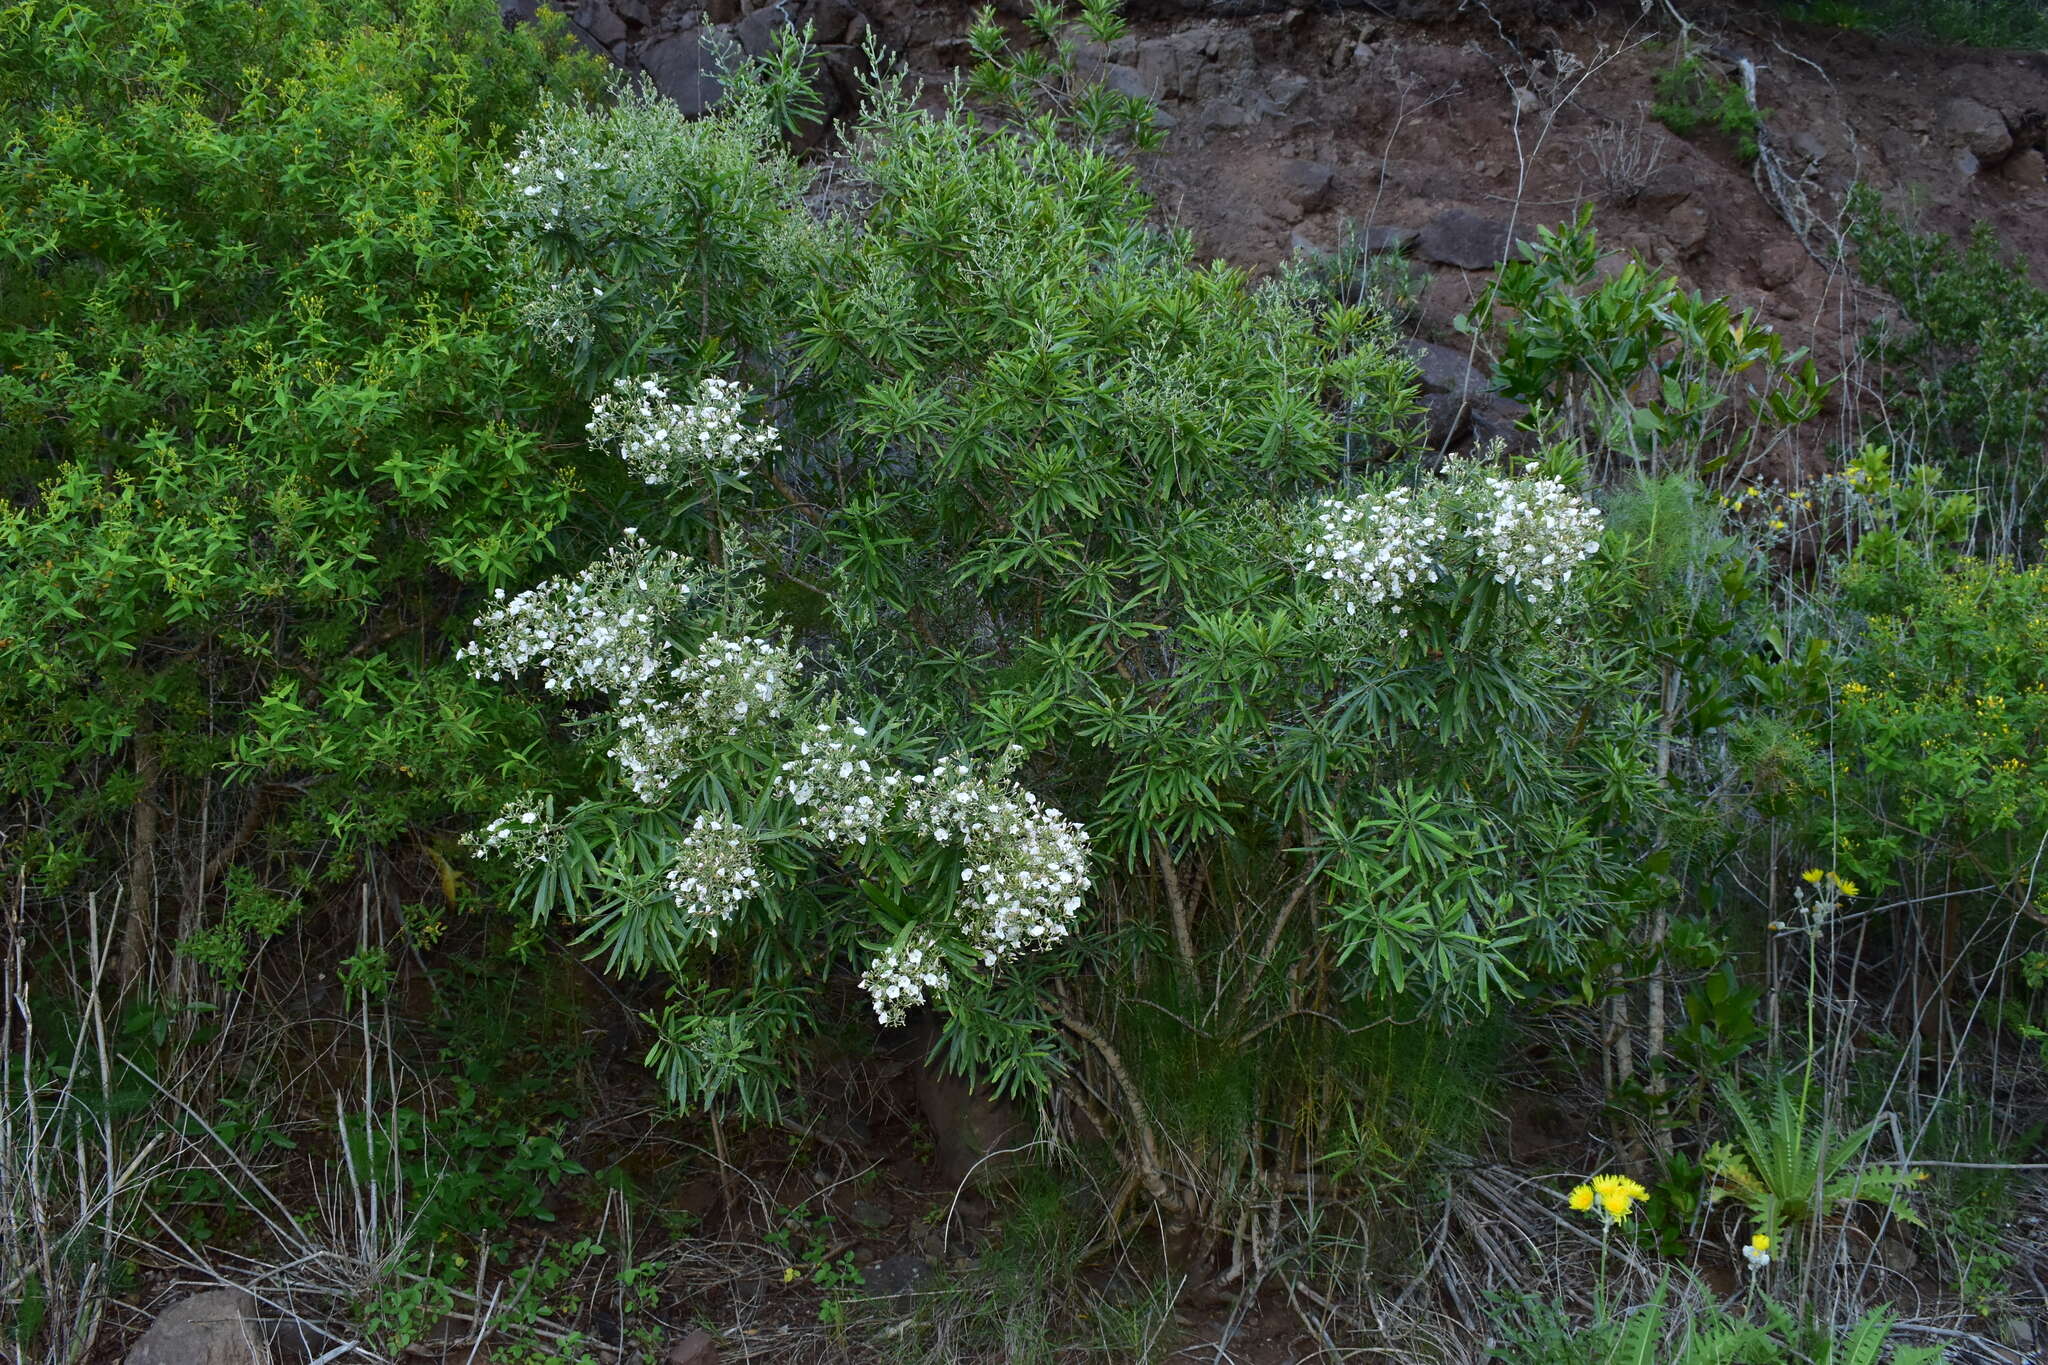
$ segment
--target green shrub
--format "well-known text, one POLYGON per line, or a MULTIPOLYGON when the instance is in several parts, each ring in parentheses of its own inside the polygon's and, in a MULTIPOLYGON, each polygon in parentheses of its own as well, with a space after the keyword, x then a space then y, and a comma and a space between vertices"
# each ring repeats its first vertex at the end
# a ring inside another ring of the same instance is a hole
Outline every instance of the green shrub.
POLYGON ((1703 130, 1716 133, 1731 142, 1739 159, 1746 164, 1758 155, 1757 139, 1766 112, 1756 107, 1738 82, 1711 72, 1699 58, 1687 55, 1658 75, 1651 114, 1680 137, 1690 137, 1703 130))
POLYGON ((1606 275, 1589 205, 1573 223, 1539 229, 1536 240, 1522 245, 1523 259, 1506 263, 1458 328, 1477 332, 1495 351, 1495 381, 1507 396, 1541 407, 1573 432, 1650 474, 1681 467, 1740 478, 1785 442, 1792 429, 1816 416, 1829 388, 1803 350, 1787 350, 1781 339, 1721 299, 1685 291, 1675 276, 1658 276, 1634 261, 1606 275))
MULTIPOLYGON (((1470 1019, 1578 964, 1636 892, 1616 841, 1650 782, 1632 654, 1598 645, 1598 523, 1568 449, 1509 465, 1497 448, 1432 474, 1412 461, 1413 370, 1376 311, 1324 304, 1292 276, 1261 287, 1153 229, 1126 167, 1051 119, 990 128, 959 106, 928 114, 877 87, 839 175, 855 207, 820 223, 800 207, 804 181, 772 136, 773 73, 754 72, 697 124, 630 90, 612 108, 556 107, 516 158, 502 210, 522 231, 528 298, 577 303, 550 316, 643 491, 611 511, 634 529, 604 558, 507 601, 480 620, 476 667, 574 695, 603 774, 557 782, 478 833, 483 849, 521 862, 533 913, 571 924, 614 971, 653 974, 668 992, 654 1058, 678 1104, 772 1110, 856 977, 889 1024, 923 1003, 941 1007, 941 1055, 1013 1093, 1057 1084, 1095 1111, 1153 1198, 1185 1214, 1251 1193, 1235 1173, 1246 1150, 1283 1171, 1321 1160, 1351 1114, 1362 1167, 1400 1140, 1365 1106, 1388 1092, 1372 1072, 1428 1050, 1389 1047, 1367 1026, 1387 1016, 1470 1019), (698 237, 638 253, 638 212, 669 223, 668 203, 728 206, 698 237), (582 300, 645 299, 633 313, 582 300)), ((1424 1128, 1438 1102, 1410 1086, 1424 1128)))
POLYGON ((1900 215, 1882 206, 1873 193, 1861 187, 1850 196, 1850 231, 1860 275, 1896 298, 1905 319, 1876 325, 1866 345, 1881 366, 1890 445, 1911 459, 1937 466, 1951 484, 1973 491, 1990 520, 1980 531, 1995 550, 2027 554, 2038 542, 2048 510, 2048 465, 2040 457, 2048 432, 2048 292, 2030 282, 2025 263, 2009 257, 1990 228, 1980 224, 1961 248, 1943 232, 1914 232, 1900 215))
POLYGON ((1805 23, 1870 32, 1893 38, 1926 39, 1954 45, 2037 49, 2048 47, 2048 15, 2035 0, 1778 0, 1787 17, 1805 23))
POLYGON ((397 8, 367 0, 158 0, 80 5, 23 0, 0 12, 0 485, 0 788, 30 830, 19 852, 44 882, 61 882, 123 835, 133 840, 124 967, 138 971, 150 955, 151 886, 181 887, 179 927, 207 962, 233 975, 249 938, 282 927, 259 893, 297 900, 359 868, 365 852, 500 798, 507 772, 528 771, 541 733, 526 707, 448 664, 443 626, 474 590, 527 574, 549 551, 578 483, 561 438, 564 390, 525 351, 496 279, 503 256, 478 195, 539 86, 576 87, 590 76, 556 24, 507 34, 489 0, 430 0, 397 8), (227 864, 247 866, 227 919, 211 925, 202 907, 227 864))

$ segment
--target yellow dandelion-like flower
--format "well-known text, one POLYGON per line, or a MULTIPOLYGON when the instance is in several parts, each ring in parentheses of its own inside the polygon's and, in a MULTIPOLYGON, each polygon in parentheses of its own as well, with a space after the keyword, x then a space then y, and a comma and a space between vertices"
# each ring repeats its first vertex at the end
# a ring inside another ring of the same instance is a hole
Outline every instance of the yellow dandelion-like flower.
POLYGON ((1757 1233, 1750 1240, 1750 1246, 1755 1250, 1761 1252, 1769 1252, 1773 1241, 1767 1234, 1757 1233))
POLYGON ((1828 878, 1843 898, 1854 898, 1860 894, 1860 888, 1853 882, 1830 873, 1828 878))
POLYGON ((1818 885, 1826 874, 1820 868, 1810 868, 1801 873, 1802 880, 1810 884, 1818 885))
POLYGON ((1571 1191, 1568 1198, 1570 1208, 1577 1213, 1591 1211, 1596 1197, 1591 1186, 1587 1184, 1580 1184, 1571 1191))
POLYGON ((1649 1197, 1648 1191, 1638 1182, 1627 1176, 1610 1174, 1594 1177, 1590 1184, 1591 1192, 1598 1202, 1602 1216, 1610 1222, 1619 1222, 1629 1216, 1635 1204, 1646 1201, 1649 1197))

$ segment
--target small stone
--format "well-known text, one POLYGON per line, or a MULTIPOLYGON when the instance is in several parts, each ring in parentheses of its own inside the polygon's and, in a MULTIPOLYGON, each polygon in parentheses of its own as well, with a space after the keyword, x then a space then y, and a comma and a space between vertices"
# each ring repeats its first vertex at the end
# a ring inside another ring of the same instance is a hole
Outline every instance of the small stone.
POLYGON ((2002 162, 1998 169, 1999 178, 2019 187, 2037 189, 2048 183, 2048 161, 2040 148, 2030 148, 2002 162))
POLYGON ((848 1216, 856 1223, 865 1228, 872 1229, 886 1228, 895 1221, 887 1208, 873 1201, 863 1199, 853 1201, 848 1210, 848 1216))
POLYGON ((1798 243, 1777 243, 1765 249, 1759 261, 1759 280, 1765 289, 1777 290, 1792 282, 1803 272, 1808 259, 1805 251, 1798 243))
POLYGON ((1511 235, 1506 223, 1481 217, 1461 209, 1451 209, 1437 215, 1420 231, 1416 250, 1424 259, 1469 270, 1489 269, 1508 260, 1511 247, 1511 235))
POLYGON ((1992 164, 2007 154, 2013 146, 2011 134, 2002 115, 1972 98, 1960 97, 1946 101, 1941 110, 1941 124, 1947 135, 1980 165, 1992 164))
POLYGON ((718 1365, 719 1353, 715 1339, 703 1329, 695 1329, 687 1336, 670 1347, 664 1357, 664 1365, 718 1365))
POLYGON ((224 1288, 191 1295, 160 1315, 127 1354, 124 1365, 271 1365, 271 1353, 257 1316, 257 1305, 252 1296, 241 1290, 224 1288))
POLYGON ((1514 108, 1517 115, 1527 117, 1536 114, 1541 109, 1541 98, 1532 90, 1521 87, 1511 86, 1514 108))
POLYGON ((865 1268, 863 1272, 864 1287, 878 1296, 890 1297, 916 1291, 930 1282, 934 1273, 933 1264, 922 1257, 909 1254, 897 1254, 865 1268))
POLYGON ((1699 180, 1694 171, 1685 165, 1673 162, 1660 165, 1653 170, 1635 196, 1635 202, 1646 210, 1654 212, 1665 212, 1695 195, 1699 188, 1699 180))
POLYGON ((1334 187, 1335 171, 1329 164, 1306 160, 1289 160, 1279 164, 1276 175, 1280 197, 1292 210, 1296 219, 1319 210, 1327 205, 1334 187))
POLYGON ((1705 245, 1710 233, 1710 216, 1705 206, 1696 202, 1688 201, 1675 207, 1664 216, 1663 234, 1680 258, 1687 258, 1697 253, 1705 245))

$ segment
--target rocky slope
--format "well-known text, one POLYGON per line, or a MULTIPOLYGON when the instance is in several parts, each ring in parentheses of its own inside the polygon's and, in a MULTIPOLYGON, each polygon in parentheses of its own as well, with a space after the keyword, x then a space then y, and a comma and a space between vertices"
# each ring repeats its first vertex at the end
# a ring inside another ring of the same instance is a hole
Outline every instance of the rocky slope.
MULTIPOLYGON (((1167 212, 1194 229, 1204 250, 1250 267, 1270 266, 1297 248, 1333 246, 1345 219, 1379 229, 1378 239, 1411 251, 1421 266, 1418 331, 1442 339, 1516 236, 1570 217, 1591 201, 1602 241, 1677 273, 1688 285, 1751 307, 1795 344, 1811 346, 1825 371, 1855 378, 1854 339, 1884 302, 1860 291, 1838 261, 1842 201, 1852 183, 1868 183, 1930 224, 1958 234, 1988 222, 2041 279, 2048 271, 2048 53, 1947 50, 1786 24, 1755 3, 1692 11, 1658 0, 1387 0, 1350 7, 1273 8, 1252 0, 1155 1, 1135 6, 1128 36, 1085 57, 1115 86, 1155 98, 1171 131, 1163 151, 1144 158, 1142 175, 1167 212), (1680 24, 1710 77, 1750 83, 1766 115, 1758 158, 1746 161, 1733 138, 1709 131, 1679 138, 1650 114, 1659 76, 1677 61, 1680 24)), ((709 10, 671 0, 581 0, 571 17, 590 42, 695 110, 717 95, 704 36, 713 29, 758 53, 784 24, 813 24, 825 58, 821 87, 832 115, 851 110, 860 46, 870 29, 936 87, 967 60, 968 4, 857 0, 713 0, 709 10)))

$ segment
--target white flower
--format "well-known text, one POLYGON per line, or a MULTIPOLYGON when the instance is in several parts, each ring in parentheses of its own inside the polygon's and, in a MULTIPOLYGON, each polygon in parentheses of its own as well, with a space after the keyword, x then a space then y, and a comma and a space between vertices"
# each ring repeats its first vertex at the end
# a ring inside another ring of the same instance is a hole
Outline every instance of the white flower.
POLYGON ((881 833, 896 816, 903 777, 868 745, 866 731, 848 721, 835 725, 820 723, 798 741, 796 756, 782 763, 774 793, 798 807, 797 824, 821 844, 864 844, 881 833))
POLYGON ((903 1022, 908 1010, 924 1004, 933 995, 944 991, 951 983, 935 939, 930 930, 919 930, 903 943, 891 946, 878 956, 861 978, 860 985, 870 996, 878 1018, 884 1026, 895 1027, 903 1022))
POLYGON ((564 843, 564 827, 546 818, 536 796, 530 796, 506 805, 482 830, 465 835, 462 841, 476 850, 479 857, 508 859, 521 868, 544 865, 564 843))
POLYGON ((628 469, 648 484, 686 483, 708 472, 738 479, 779 447, 779 434, 771 425, 746 425, 744 418, 745 387, 711 375, 700 382, 694 403, 686 406, 670 403, 668 391, 653 378, 615 380, 612 393, 598 398, 588 428, 594 444, 616 444, 628 469))
POLYGON ((713 743, 736 736, 749 726, 780 719, 787 688, 799 669, 796 660, 780 646, 761 638, 710 635, 686 661, 653 678, 615 711, 619 737, 609 751, 638 797, 652 805, 713 743))
POLYGON ((1311 537, 1305 549, 1304 569, 1330 583, 1333 597, 1344 604, 1347 614, 1384 605, 1398 614, 1401 600, 1417 582, 1436 583, 1439 573, 1436 553, 1448 534, 1434 507, 1416 499, 1409 489, 1399 488, 1348 500, 1324 500, 1316 510, 1311 537))
POLYGON ((1597 552, 1602 526, 1602 514, 1555 479, 1532 477, 1537 467, 1531 463, 1521 479, 1484 478, 1472 525, 1463 534, 1475 542, 1483 566, 1499 584, 1514 586, 1524 592, 1547 595, 1561 590, 1571 580, 1574 567, 1597 552))
POLYGON ((957 761, 915 778, 904 802, 904 817, 938 843, 957 842, 972 861, 963 867, 959 906, 961 927, 986 966, 1046 946, 1071 934, 1085 895, 1092 885, 1087 831, 1008 778, 979 774, 957 761))
POLYGON ((762 882, 754 857, 754 843, 745 829, 721 815, 710 812, 697 814, 688 833, 678 842, 663 881, 679 910, 702 924, 707 934, 715 940, 722 924, 730 920, 742 904, 761 892, 762 882))
POLYGON ((496 605, 473 623, 479 637, 456 654, 469 661, 475 677, 503 680, 536 670, 546 688, 573 696, 609 695, 621 701, 635 698, 661 673, 667 654, 667 625, 697 589, 693 565, 677 554, 651 546, 629 529, 622 544, 575 575, 548 579, 496 605))

